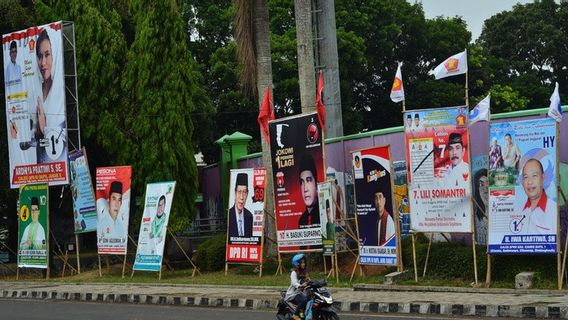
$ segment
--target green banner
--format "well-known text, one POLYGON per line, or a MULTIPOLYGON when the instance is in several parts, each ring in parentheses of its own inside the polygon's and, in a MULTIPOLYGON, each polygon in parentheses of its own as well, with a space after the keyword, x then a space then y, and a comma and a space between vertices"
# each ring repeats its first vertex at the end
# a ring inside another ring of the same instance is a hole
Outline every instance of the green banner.
POLYGON ((18 267, 39 268, 47 268, 48 264, 48 255, 49 213, 48 193, 49 189, 47 184, 37 184, 33 185, 25 185, 20 187, 19 214, 18 263, 18 267))

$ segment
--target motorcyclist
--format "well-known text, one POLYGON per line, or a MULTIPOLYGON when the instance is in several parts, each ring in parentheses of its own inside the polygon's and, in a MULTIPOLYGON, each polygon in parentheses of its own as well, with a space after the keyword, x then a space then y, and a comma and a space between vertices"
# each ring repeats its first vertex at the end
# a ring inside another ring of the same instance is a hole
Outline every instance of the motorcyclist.
POLYGON ((295 255, 292 259, 293 270, 292 268, 290 276, 291 283, 286 293, 285 300, 287 301, 291 301, 296 304, 296 308, 294 312, 294 320, 300 320, 301 318, 299 315, 300 311, 305 307, 308 301, 308 296, 304 290, 308 283, 308 277, 306 256, 300 253, 295 255))

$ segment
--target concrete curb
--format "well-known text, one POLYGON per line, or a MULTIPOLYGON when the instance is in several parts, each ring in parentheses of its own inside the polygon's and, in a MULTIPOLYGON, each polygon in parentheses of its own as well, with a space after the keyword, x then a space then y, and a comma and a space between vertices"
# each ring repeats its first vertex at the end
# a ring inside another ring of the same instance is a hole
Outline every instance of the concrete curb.
MULTIPOLYGON (((350 312, 366 314, 385 313, 413 314, 455 316, 502 317, 545 318, 568 319, 568 306, 553 306, 539 305, 533 306, 501 305, 447 304, 423 303, 387 303, 377 302, 367 303, 352 301, 338 301, 333 304, 342 312, 350 312)), ((143 295, 135 294, 100 294, 71 292, 26 290, 0 290, 0 298, 7 299, 25 299, 73 301, 111 303, 146 304, 203 307, 213 307, 270 310, 276 310, 278 301, 274 299, 259 299, 221 298, 202 296, 143 295)))
POLYGON ((518 289, 496 288, 478 288, 456 287, 419 286, 390 285, 374 284, 353 284, 353 291, 386 291, 409 292, 446 292, 466 293, 489 294, 526 294, 549 295, 565 295, 566 291, 554 290, 532 289, 518 289))

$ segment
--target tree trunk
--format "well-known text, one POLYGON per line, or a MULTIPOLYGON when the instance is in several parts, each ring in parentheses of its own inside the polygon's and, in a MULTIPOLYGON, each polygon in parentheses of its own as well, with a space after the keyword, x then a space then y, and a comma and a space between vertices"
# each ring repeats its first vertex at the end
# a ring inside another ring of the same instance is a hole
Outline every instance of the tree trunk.
MULTIPOLYGON (((253 9, 253 27, 256 57, 258 104, 260 110, 264 97, 264 93, 267 86, 272 89, 272 74, 268 7, 267 0, 254 0, 253 9)), ((262 154, 262 160, 265 167, 267 176, 265 194, 265 209, 271 216, 265 215, 266 220, 265 225, 268 229, 268 233, 266 233, 272 240, 276 241, 276 228, 275 221, 272 217, 275 217, 274 204, 274 195, 272 173, 272 167, 270 149, 263 136, 261 134, 262 154)), ((265 248, 266 256, 274 257, 277 252, 277 246, 269 240, 265 242, 265 248)))
POLYGON ((315 109, 315 97, 316 93, 314 63, 314 53, 312 31, 311 0, 294 0, 295 10, 298 66, 301 106, 302 113, 313 112, 315 109))

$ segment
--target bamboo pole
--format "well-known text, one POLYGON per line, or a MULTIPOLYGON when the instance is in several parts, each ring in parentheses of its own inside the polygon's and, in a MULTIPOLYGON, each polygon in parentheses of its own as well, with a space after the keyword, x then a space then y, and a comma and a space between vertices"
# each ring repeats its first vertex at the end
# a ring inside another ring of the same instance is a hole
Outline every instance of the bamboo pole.
POLYGON ((79 235, 79 234, 76 233, 75 236, 76 255, 77 267, 77 271, 79 275, 81 272, 80 255, 79 235))
POLYGON ((413 232, 411 235, 412 244, 413 256, 413 260, 414 274, 415 282, 418 282, 418 275, 416 258, 416 254, 415 239, 415 235, 413 232))
POLYGON ((430 236, 429 241, 426 258, 425 261, 423 273, 423 278, 424 278, 427 271, 427 266, 428 264, 431 247, 432 242, 433 238, 433 233, 431 233, 430 236))

